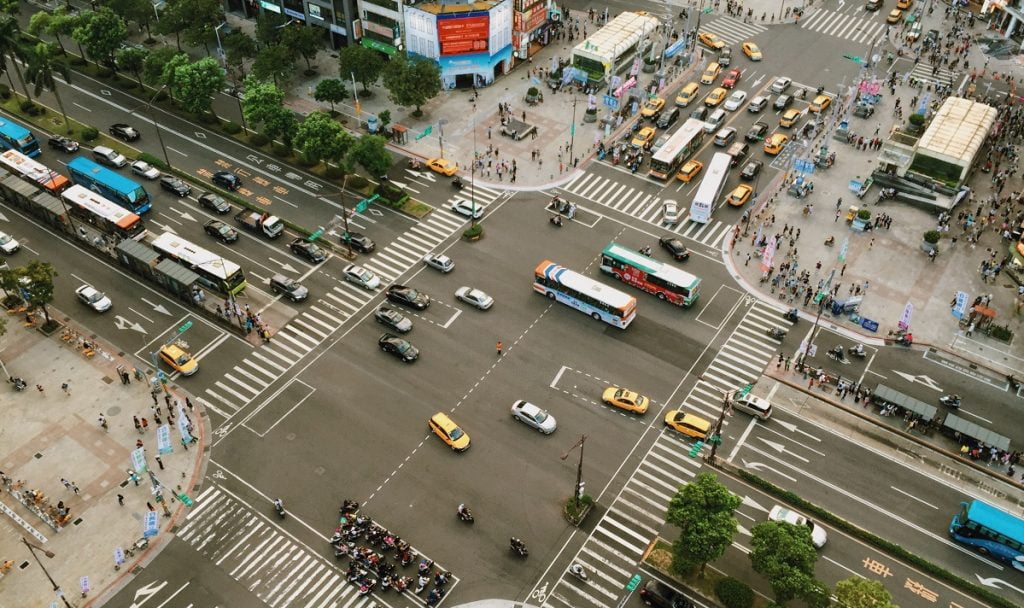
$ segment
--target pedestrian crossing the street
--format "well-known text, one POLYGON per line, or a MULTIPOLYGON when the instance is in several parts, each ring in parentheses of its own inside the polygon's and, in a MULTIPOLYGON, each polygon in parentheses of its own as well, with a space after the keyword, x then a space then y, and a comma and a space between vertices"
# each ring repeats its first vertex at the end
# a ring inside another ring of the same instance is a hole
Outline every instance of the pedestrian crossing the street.
POLYGON ((809 16, 799 22, 800 27, 827 35, 845 39, 858 43, 869 43, 884 36, 888 26, 885 22, 883 17, 875 13, 873 17, 869 18, 852 14, 818 8, 809 16))
POLYGON ((680 222, 671 227, 664 226, 661 221, 663 199, 654 194, 647 193, 642 190, 593 173, 582 173, 560 189, 561 190, 621 212, 679 235, 712 247, 718 247, 733 226, 717 220, 704 224, 688 221, 688 210, 682 205, 686 212, 680 222))
MULTIPOLYGON (((228 417, 248 403, 289 370, 294 364, 324 341, 380 292, 372 292, 347 282, 339 282, 315 300, 300 306, 301 312, 274 334, 272 340, 258 348, 205 391, 204 405, 224 417, 228 417)), ((360 263, 380 276, 382 285, 387 285, 421 262, 424 255, 435 250, 446 240, 463 228, 467 218, 450 211, 450 204, 460 199, 469 200, 471 190, 468 185, 459 195, 451 197, 445 208, 433 211, 429 217, 360 263)), ((476 185, 472 191, 473 203, 485 209, 506 192, 476 185)))
POLYGON ((738 18, 726 15, 720 15, 713 19, 701 24, 700 31, 715 34, 730 45, 735 45, 748 40, 766 31, 767 27, 754 23, 746 23, 738 18))
POLYGON ((918 81, 927 81, 940 84, 948 87, 952 87, 954 82, 958 77, 958 73, 939 66, 936 70, 936 67, 926 63, 919 62, 910 70, 910 77, 918 81))
MULTIPOLYGON (((546 584, 534 591, 532 598, 547 608, 614 608, 620 604, 620 595, 632 576, 637 572, 641 557, 664 523, 669 502, 680 486, 690 482, 701 469, 702 459, 689 457, 690 441, 668 428, 657 439, 572 560, 586 570, 589 580, 583 581, 566 572, 548 589, 546 584)), ((755 300, 702 376, 684 400, 681 408, 714 422, 720 416, 724 393, 754 383, 778 350, 780 343, 765 334, 770 327, 789 327, 781 311, 755 300)), ((726 416, 722 427, 729 424, 726 416)))

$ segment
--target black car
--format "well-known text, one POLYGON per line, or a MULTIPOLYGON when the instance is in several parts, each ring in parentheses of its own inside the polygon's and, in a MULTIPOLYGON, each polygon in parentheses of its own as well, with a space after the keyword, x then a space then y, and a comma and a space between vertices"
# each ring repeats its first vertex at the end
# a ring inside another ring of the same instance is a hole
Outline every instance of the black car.
POLYGON ((679 238, 669 235, 665 235, 660 238, 659 241, 660 246, 670 253, 675 260, 680 261, 684 261, 688 259, 690 255, 689 251, 679 238))
POLYGON ((384 306, 380 306, 375 312, 374 317, 376 321, 400 333, 406 333, 412 329, 413 325, 411 320, 410 320, 397 310, 384 306))
POLYGON ((231 205, 222 197, 213 193, 208 192, 201 195, 198 200, 200 206, 220 215, 229 214, 232 210, 231 205))
POLYGON ((746 141, 756 143, 763 140, 770 129, 770 126, 766 123, 762 121, 758 121, 753 124, 744 137, 746 141))
POLYGON ((372 252, 375 248, 375 244, 373 240, 358 232, 345 232, 339 237, 342 244, 351 244, 352 248, 357 251, 364 254, 372 252))
POLYGON ((417 310, 424 310, 430 305, 430 299, 428 295, 410 287, 396 284, 389 287, 386 294, 388 300, 411 307, 417 310))
POLYGON ((298 238, 289 243, 289 248, 293 254, 311 263, 316 264, 320 263, 326 260, 327 256, 323 249, 311 242, 298 238))
POLYGON ((279 294, 283 294, 293 302, 297 302, 305 300, 308 296, 308 289, 296 281, 283 275, 275 274, 269 281, 269 285, 272 292, 279 294))
POLYGON ((750 160, 744 167, 741 173, 741 179, 748 180, 753 180, 760 172, 763 166, 763 162, 758 160, 750 160))
POLYGON ((709 113, 709 108, 705 106, 699 106, 691 113, 690 117, 699 120, 706 121, 707 117, 709 113))
POLYGON ((663 111, 656 121, 656 127, 662 129, 666 129, 673 125, 678 119, 680 115, 680 111, 679 108, 673 108, 663 111))
POLYGON ((188 196, 191 192, 190 186, 180 178, 170 175, 162 175, 159 182, 162 189, 172 193, 181 198, 188 196))
POLYGON ((378 344, 382 351, 392 354, 404 362, 409 363, 415 361, 418 357, 418 349, 408 341, 393 334, 385 333, 378 339, 378 344))
POLYGON ((61 136, 53 136, 55 137, 50 137, 48 143, 49 147, 68 153, 72 153, 78 151, 80 147, 79 143, 67 137, 61 136))
POLYGON ((656 580, 649 580, 640 591, 640 598, 646 605, 658 608, 693 608, 695 603, 670 587, 656 580))
POLYGON ((238 234, 236 230, 230 226, 219 220, 209 220, 204 226, 204 232, 224 243, 232 243, 238 240, 238 234))
POLYGON ((792 96, 784 94, 780 94, 776 99, 773 105, 773 109, 780 111, 784 110, 792 104, 793 100, 792 96))
POLYGON ((242 185, 242 180, 235 174, 228 171, 218 171, 213 174, 211 179, 213 183, 224 188, 229 191, 237 191, 242 185))
POLYGON ((132 142, 137 140, 142 136, 135 128, 123 123, 118 123, 110 126, 109 133, 113 136, 126 142, 132 142))

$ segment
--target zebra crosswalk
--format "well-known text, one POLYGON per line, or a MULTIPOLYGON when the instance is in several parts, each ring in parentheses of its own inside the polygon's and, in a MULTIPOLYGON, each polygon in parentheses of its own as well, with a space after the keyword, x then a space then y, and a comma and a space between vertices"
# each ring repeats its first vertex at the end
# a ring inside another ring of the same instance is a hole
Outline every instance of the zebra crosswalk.
POLYGON ((840 38, 850 40, 856 43, 868 43, 884 36, 888 25, 884 22, 883 17, 867 18, 854 14, 835 11, 818 8, 808 17, 800 21, 799 26, 805 29, 840 38))
MULTIPOLYGON (((272 341, 255 350, 204 391, 204 404, 222 417, 228 417, 248 403, 284 374, 298 361, 325 340, 378 294, 346 282, 339 282, 314 301, 303 304, 299 313, 273 335, 272 341)), ((450 205, 459 200, 468 200, 471 191, 475 204, 485 209, 506 192, 477 185, 470 186, 450 198, 444 208, 435 210, 429 217, 360 263, 380 276, 382 285, 387 285, 421 262, 424 255, 434 250, 446 240, 463 228, 467 219, 450 211, 450 205)))
POLYGON ((679 235, 712 247, 718 247, 733 226, 717 220, 704 224, 687 221, 688 211, 682 216, 681 221, 670 228, 665 227, 660 221, 663 199, 655 195, 594 173, 582 173, 559 189, 626 214, 679 235))
POLYGON ((700 31, 714 33, 728 44, 733 45, 746 41, 766 31, 767 27, 754 23, 746 23, 741 19, 726 15, 720 15, 713 19, 701 24, 700 31))
POLYGON ((939 66, 938 68, 927 63, 919 62, 911 69, 909 77, 921 81, 928 81, 949 87, 952 87, 954 82, 958 77, 958 73, 939 66))
MULTIPOLYGON (((687 457, 690 446, 678 433, 668 429, 660 435, 572 560, 587 570, 588 580, 583 581, 565 572, 549 589, 543 587, 533 593, 545 608, 613 608, 620 605, 620 593, 637 569, 641 557, 664 523, 669 502, 680 486, 690 482, 702 468, 702 460, 687 457)), ((683 401, 681 408, 713 421, 720 416, 724 393, 754 382, 778 350, 780 343, 766 335, 767 328, 792 325, 784 319, 784 312, 755 300, 698 382, 683 401)), ((729 421, 728 416, 723 423, 723 428, 729 421)))

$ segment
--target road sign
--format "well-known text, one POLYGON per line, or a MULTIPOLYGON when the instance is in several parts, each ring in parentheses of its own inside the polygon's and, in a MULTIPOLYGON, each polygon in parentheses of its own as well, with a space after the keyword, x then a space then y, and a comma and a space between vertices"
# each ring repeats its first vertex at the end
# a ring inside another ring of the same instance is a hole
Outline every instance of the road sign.
POLYGON ((190 319, 182 325, 177 329, 177 333, 179 334, 183 333, 192 327, 193 323, 190 319))
POLYGON ((316 240, 318 238, 324 233, 324 229, 318 229, 312 233, 307 237, 307 241, 312 242, 316 240))
POLYGON ((641 578, 640 574, 634 574, 625 587, 627 591, 634 591, 638 587, 640 582, 641 582, 641 578))
POLYGON ((415 136, 414 140, 420 140, 426 137, 431 134, 432 130, 432 125, 428 125, 419 135, 415 136))
POLYGON ((749 394, 752 389, 752 384, 747 384, 740 392, 737 397, 742 397, 747 395, 748 394, 749 394))
POLYGON ((148 511, 144 517, 144 521, 143 538, 149 538, 158 534, 158 514, 154 511, 148 511))
POLYGON ((843 56, 844 58, 859 64, 863 64, 864 62, 863 58, 859 56, 846 55, 844 54, 843 56))
POLYGON ((603 98, 604 104, 611 109, 616 110, 619 108, 619 100, 615 97, 611 95, 604 95, 603 98))
POLYGON ((696 441, 692 446, 689 452, 689 457, 694 458, 698 455, 704 444, 704 441, 696 441))
POLYGON ((177 499, 183 504, 189 507, 193 505, 193 501, 187 494, 182 493, 176 495, 177 499))
POLYGON ((365 211, 371 203, 380 198, 380 194, 375 194, 368 198, 361 200, 355 207, 355 212, 358 213, 365 211))

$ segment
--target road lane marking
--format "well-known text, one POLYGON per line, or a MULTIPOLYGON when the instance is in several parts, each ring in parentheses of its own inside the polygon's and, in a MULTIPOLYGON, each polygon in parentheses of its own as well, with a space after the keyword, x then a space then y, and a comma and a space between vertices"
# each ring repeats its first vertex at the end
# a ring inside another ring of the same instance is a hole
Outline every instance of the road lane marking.
POLYGON ((890 488, 910 498, 934 509, 938 510, 938 507, 906 492, 894 486, 890 486, 890 488))

